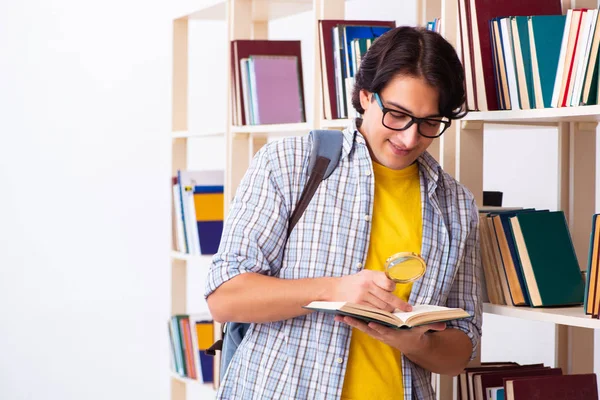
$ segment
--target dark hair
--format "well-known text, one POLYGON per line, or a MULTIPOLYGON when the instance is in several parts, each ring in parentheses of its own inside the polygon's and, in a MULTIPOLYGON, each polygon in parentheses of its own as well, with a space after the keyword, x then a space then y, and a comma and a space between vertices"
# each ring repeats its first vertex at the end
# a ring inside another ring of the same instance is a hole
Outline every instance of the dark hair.
POLYGON ((355 77, 355 83, 352 95, 352 105, 361 115, 365 112, 360 103, 360 90, 365 90, 372 93, 380 92, 396 75, 403 75, 424 78, 427 83, 439 90, 439 110, 441 115, 453 119, 459 119, 466 115, 465 75, 463 67, 453 47, 439 34, 425 29, 405 26, 396 28, 387 32, 375 40, 367 52, 363 57, 358 71, 355 77))

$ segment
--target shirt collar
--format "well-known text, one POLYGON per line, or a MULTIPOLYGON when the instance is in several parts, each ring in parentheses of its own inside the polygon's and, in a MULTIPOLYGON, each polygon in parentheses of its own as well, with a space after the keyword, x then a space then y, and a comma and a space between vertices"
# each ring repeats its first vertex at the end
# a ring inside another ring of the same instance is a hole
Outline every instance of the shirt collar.
MULTIPOLYGON (((428 152, 424 152, 417 160, 420 172, 425 176, 427 181, 429 194, 432 194, 435 189, 437 188, 439 179, 441 178, 441 165, 428 152)), ((367 144, 362 134, 357 130, 356 119, 352 118, 343 133, 343 143, 341 159, 343 159, 349 155, 355 143, 360 144, 367 144)))

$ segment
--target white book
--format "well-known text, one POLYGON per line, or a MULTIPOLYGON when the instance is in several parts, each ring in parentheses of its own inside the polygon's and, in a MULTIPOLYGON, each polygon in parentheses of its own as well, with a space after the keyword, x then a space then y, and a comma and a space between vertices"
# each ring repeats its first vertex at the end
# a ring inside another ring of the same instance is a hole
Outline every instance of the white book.
POLYGON ((512 39, 511 41, 512 33, 510 18, 503 18, 500 20, 502 39, 503 43, 502 43, 506 65, 507 81, 508 81, 510 101, 512 110, 521 109, 517 82, 513 52, 512 39))
POLYGON ((560 94, 563 78, 563 74, 565 67, 566 57, 566 53, 570 34, 570 30, 572 17, 572 11, 570 8, 567 12, 566 20, 559 58, 554 88, 551 105, 553 107, 559 107, 559 100, 560 94))

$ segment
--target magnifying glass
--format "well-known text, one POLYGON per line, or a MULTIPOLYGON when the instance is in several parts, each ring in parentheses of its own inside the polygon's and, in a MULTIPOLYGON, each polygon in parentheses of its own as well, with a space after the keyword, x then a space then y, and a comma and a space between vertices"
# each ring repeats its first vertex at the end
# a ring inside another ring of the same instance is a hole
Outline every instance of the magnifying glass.
POLYGON ((409 283, 414 281, 423 276, 426 270, 426 264, 423 258, 418 254, 411 252, 400 252, 391 256, 386 260, 385 267, 385 273, 388 278, 397 283, 409 283))

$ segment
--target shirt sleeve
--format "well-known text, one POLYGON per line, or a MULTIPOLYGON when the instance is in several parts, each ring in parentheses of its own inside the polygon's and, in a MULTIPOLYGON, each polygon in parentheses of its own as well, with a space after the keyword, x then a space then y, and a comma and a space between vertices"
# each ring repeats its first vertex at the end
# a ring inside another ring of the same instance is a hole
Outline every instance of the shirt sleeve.
POLYGON ((267 275, 274 275, 281 264, 286 238, 288 222, 288 213, 282 193, 276 181, 279 179, 277 168, 273 168, 270 158, 270 145, 265 145, 254 157, 239 186, 224 225, 222 236, 218 251, 213 257, 207 280, 205 291, 206 298, 225 282, 240 274, 251 272, 267 275))
POLYGON ((448 322, 447 325, 450 328, 456 328, 466 333, 472 342, 472 349, 471 360, 475 357, 477 348, 481 337, 482 315, 481 276, 481 260, 479 238, 479 225, 478 210, 473 199, 469 209, 469 231, 467 235, 463 256, 455 279, 448 298, 448 307, 457 308, 461 308, 468 312, 472 317, 448 322))

